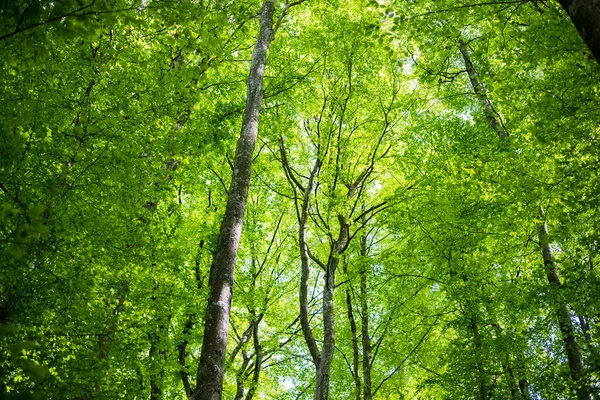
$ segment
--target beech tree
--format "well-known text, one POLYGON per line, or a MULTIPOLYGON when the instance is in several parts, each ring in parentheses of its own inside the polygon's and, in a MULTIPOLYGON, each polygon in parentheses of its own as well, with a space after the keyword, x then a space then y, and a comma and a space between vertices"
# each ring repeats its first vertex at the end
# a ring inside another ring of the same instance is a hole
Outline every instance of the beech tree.
POLYGON ((247 399, 600 399, 600 285, 598 139, 600 116, 596 2, 526 0, 459 3, 444 0, 232 1, 14 1, 0 6, 0 393, 2 398, 59 399, 247 399))

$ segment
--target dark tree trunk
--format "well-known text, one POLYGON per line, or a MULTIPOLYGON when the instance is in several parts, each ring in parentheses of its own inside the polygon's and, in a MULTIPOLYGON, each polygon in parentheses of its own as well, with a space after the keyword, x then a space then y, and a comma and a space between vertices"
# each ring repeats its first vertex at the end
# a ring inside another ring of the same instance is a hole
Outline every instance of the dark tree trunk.
MULTIPOLYGON (((346 294, 347 314, 350 326, 351 331, 353 354, 353 358, 352 373, 356 388, 356 400, 360 400, 361 396, 361 380, 359 374, 359 362, 360 364, 359 355, 358 338, 356 321, 354 315, 351 297, 350 289, 349 286, 346 290, 346 294)), ((345 272, 347 273, 347 268, 345 268, 345 272)))
POLYGON ((478 376, 479 394, 479 400, 487 400, 488 396, 488 391, 486 381, 486 377, 483 362, 483 344, 475 317, 471 317, 470 322, 471 328, 473 335, 475 347, 475 357, 478 376))
POLYGON ((177 346, 178 354, 178 359, 180 367, 180 374, 184 388, 186 399, 192 399, 192 392, 186 365, 186 352, 187 346, 189 342, 187 337, 193 325, 193 319, 195 318, 195 314, 189 314, 183 329, 183 334, 184 340, 177 346))
POLYGON ((258 386, 258 384, 262 367, 263 356, 263 352, 262 347, 260 343, 259 336, 259 325, 262 318, 262 314, 258 317, 253 325, 253 343, 255 355, 255 360, 252 380, 252 384, 247 393, 245 400, 252 400, 258 386))
POLYGON ((268 49, 273 37, 273 14, 274 8, 272 0, 264 0, 258 38, 253 52, 250 72, 247 81, 247 96, 241 132, 236 149, 233 174, 225 214, 222 222, 217 246, 210 272, 210 296, 208 302, 202 348, 197 376, 197 388, 193 399, 217 400, 221 398, 232 292, 238 246, 241 234, 251 174, 253 153, 258 133, 259 112, 261 107, 263 95, 263 83, 265 64, 268 49))
MULTIPOLYGON (((592 398, 582 378, 583 372, 583 364, 580 350, 578 346, 574 328, 571 319, 571 315, 567 303, 558 297, 555 301, 558 317, 559 327, 564 344, 571 376, 576 385, 577 397, 580 400, 591 400, 592 398)), ((544 220, 545 216, 543 208, 540 207, 540 216, 542 221, 538 227, 538 234, 548 281, 553 289, 553 293, 556 293, 556 289, 561 285, 548 236, 548 229, 544 220)))
MULTIPOLYGON (((369 314, 367 298, 367 280, 366 267, 363 267, 360 274, 361 280, 360 290, 361 302, 361 322, 362 344, 363 362, 364 400, 371 400, 372 396, 371 390, 372 386, 371 373, 371 339, 369 333, 369 314)), ((361 256, 366 257, 367 255, 367 237, 365 233, 361 239, 361 256)), ((363 217, 363 222, 365 225, 366 221, 363 217)))
POLYGON ((598 63, 600 63, 600 0, 559 0, 559 2, 568 14, 586 44, 598 63))

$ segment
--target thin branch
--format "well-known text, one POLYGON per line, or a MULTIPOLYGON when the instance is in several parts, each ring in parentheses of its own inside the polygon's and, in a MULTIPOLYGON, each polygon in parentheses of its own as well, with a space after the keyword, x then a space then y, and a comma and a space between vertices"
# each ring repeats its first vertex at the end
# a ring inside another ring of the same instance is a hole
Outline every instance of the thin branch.
POLYGON ((276 33, 280 26, 284 18, 288 12, 291 7, 302 4, 305 0, 299 0, 291 3, 287 3, 282 13, 278 19, 274 28, 272 32, 272 41, 275 37, 276 33))

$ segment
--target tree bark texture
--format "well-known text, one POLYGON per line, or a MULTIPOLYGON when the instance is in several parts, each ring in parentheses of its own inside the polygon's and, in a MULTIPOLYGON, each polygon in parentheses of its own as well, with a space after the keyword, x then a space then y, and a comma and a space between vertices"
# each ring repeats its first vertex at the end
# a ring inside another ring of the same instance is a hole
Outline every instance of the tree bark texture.
POLYGON ((264 71, 268 48, 273 38, 273 16, 274 8, 272 0, 264 0, 262 11, 259 32, 252 56, 252 61, 247 82, 247 96, 241 132, 236 149, 233 174, 224 217, 222 222, 217 246, 210 272, 210 294, 206 312, 206 320, 201 353, 197 376, 197 387, 193 399, 216 400, 221 398, 233 283, 239 241, 241 234, 252 168, 252 159, 258 133, 259 112, 262 104, 264 71))
POLYGON ((459 48, 465 64, 466 71, 475 94, 484 107, 484 112, 489 124, 496 133, 499 139, 503 140, 509 135, 503 123, 502 119, 487 96, 485 89, 478 80, 476 71, 472 63, 466 44, 462 40, 459 43, 459 48))
MULTIPOLYGON (((372 396, 371 363, 371 353, 372 351, 371 340, 369 332, 369 312, 367 298, 367 282, 366 265, 361 271, 360 275, 361 281, 360 287, 361 315, 362 351, 363 359, 363 380, 364 384, 363 391, 364 400, 371 400, 372 396)), ((366 257, 367 255, 367 237, 365 233, 361 239, 361 256, 366 257)), ((367 222, 363 217, 363 223, 367 222)))
POLYGON ((314 337, 310 323, 308 300, 308 282, 310 270, 310 263, 306 238, 306 228, 308 217, 308 211, 310 207, 310 196, 313 189, 314 181, 315 177, 318 173, 321 163, 319 159, 317 159, 311 173, 309 180, 305 189, 299 223, 299 241, 301 261, 301 277, 299 297, 300 303, 300 319, 303 335, 308 347, 315 366, 318 366, 321 355, 314 337))
POLYGON ((317 369, 314 400, 327 400, 329 392, 330 371, 335 347, 334 316, 334 302, 335 274, 339 265, 341 255, 345 249, 349 238, 349 226, 344 216, 338 214, 339 226, 340 224, 338 239, 333 243, 328 261, 326 265, 325 278, 325 285, 323 293, 323 324, 324 328, 323 339, 323 345, 321 355, 317 369))
MULTIPOLYGON (((575 334, 570 312, 567 303, 562 299, 557 296, 554 302, 556 305, 560 332, 565 346, 565 350, 572 379, 576 383, 577 398, 580 400, 591 400, 592 398, 586 386, 582 380, 583 368, 582 358, 575 334)), ((548 281, 553 289, 553 294, 560 287, 561 283, 557 270, 552 249, 549 242, 547 225, 545 221, 545 214, 543 208, 540 206, 540 217, 542 221, 538 227, 538 235, 539 239, 548 281)))
MULTIPOLYGON (((348 320, 350 325, 352 341, 353 354, 353 358, 352 373, 356 388, 356 400, 361 400, 361 380, 359 374, 359 365, 360 363, 359 354, 358 337, 356 321, 354 314, 351 296, 351 288, 349 283, 345 292, 346 298, 347 312, 348 320)), ((345 262, 344 264, 344 271, 347 276, 347 267, 345 262)))
POLYGON ((559 0, 559 2, 568 14, 581 36, 598 63, 600 63, 600 0, 559 0))

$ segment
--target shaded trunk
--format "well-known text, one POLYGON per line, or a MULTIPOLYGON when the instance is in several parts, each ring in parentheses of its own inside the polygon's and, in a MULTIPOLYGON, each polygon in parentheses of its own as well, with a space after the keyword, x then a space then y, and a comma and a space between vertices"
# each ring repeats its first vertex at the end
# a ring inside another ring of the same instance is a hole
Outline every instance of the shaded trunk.
POLYGON ((255 359, 253 375, 252 380, 252 385, 249 389, 246 395, 245 400, 252 400, 258 386, 258 384, 262 367, 263 353, 259 338, 259 326, 262 315, 256 320, 253 326, 253 343, 255 355, 255 359))
MULTIPOLYGON (((576 385, 577 397, 580 400, 591 400, 592 398, 582 379, 583 375, 583 364, 575 333, 567 303, 557 296, 554 300, 559 323, 559 327, 564 344, 571 376, 576 385)), ((556 290, 561 285, 548 236, 548 229, 545 220, 544 210, 540 206, 540 217, 542 221, 538 227, 538 233, 544 264, 546 270, 547 278, 552 288, 552 293, 556 295, 556 290)))
POLYGON ((266 0, 263 5, 258 38, 252 56, 252 61, 249 76, 247 80, 247 96, 241 132, 236 149, 232 179, 224 217, 221 226, 218 242, 210 272, 210 293, 206 313, 206 320, 201 353, 197 376, 197 388, 193 399, 217 400, 221 398, 231 302, 238 246, 241 234, 252 168, 252 158, 258 132, 259 112, 262 104, 264 72, 267 52, 273 37, 273 1, 266 0))
POLYGON ((152 372, 150 378, 150 400, 158 400, 163 398, 162 386, 164 374, 163 361, 167 359, 169 353, 165 350, 161 351, 159 348, 161 337, 161 333, 163 333, 164 325, 160 324, 156 329, 152 336, 151 345, 149 352, 150 359, 152 364, 152 372), (163 363, 163 367, 159 365, 163 363), (161 357, 164 360, 160 360, 161 357))
MULTIPOLYGON (((502 365, 504 373, 508 373, 510 383, 511 397, 513 399, 529 400, 530 398, 528 390, 528 381, 522 378, 517 381, 515 375, 515 371, 508 356, 507 359, 502 365)), ((492 325, 495 329, 498 335, 504 335, 503 330, 501 326, 497 323, 492 323, 492 325)), ((523 363, 522 358, 519 354, 517 357, 520 360, 521 368, 523 363)), ((518 375, 520 376, 524 375, 523 371, 519 371, 518 375)), ((492 397, 490 394, 490 398, 492 397)))
POLYGON ((326 268, 325 281, 325 285, 323 293, 323 323, 324 327, 323 344, 320 361, 317 370, 315 386, 315 400, 327 400, 329 392, 330 370, 335 347, 334 320, 334 302, 335 274, 339 265, 341 254, 345 249, 349 237, 348 232, 349 226, 344 216, 338 214, 338 219, 340 225, 338 239, 332 246, 326 268))
POLYGON ((189 377, 187 370, 186 359, 186 352, 187 346, 189 342, 187 338, 193 325, 193 319, 195 318, 195 314, 189 314, 184 326, 183 333, 184 338, 182 342, 177 346, 178 352, 178 359, 180 366, 180 375, 182 379, 182 382, 186 396, 185 399, 191 399, 193 394, 191 388, 189 377))
POLYGON ((128 292, 129 286, 127 281, 124 280, 120 282, 117 298, 118 303, 112 312, 111 321, 108 329, 99 336, 98 346, 99 348, 99 358, 102 360, 107 361, 113 341, 115 337, 119 315, 124 305, 125 297, 128 292))
POLYGON ((600 62, 600 0, 559 0, 559 2, 568 14, 584 41, 599 64, 600 62))
POLYGON ((484 112, 489 124, 496 133, 499 139, 503 140, 509 135, 504 125, 500 115, 493 106, 487 95, 484 87, 482 86, 477 77, 477 73, 472 63, 467 49, 467 45, 462 40, 459 42, 459 46, 465 65, 466 71, 475 94, 484 107, 484 112))
POLYGON ((234 400, 242 400, 244 393, 244 383, 246 375, 245 373, 251 358, 247 355, 245 351, 242 352, 243 360, 242 365, 236 377, 236 392, 234 400))
POLYGON ((308 218, 308 212, 310 205, 310 195, 312 191, 315 177, 318 173, 321 163, 318 158, 313 168, 304 192, 304 197, 302 203, 302 208, 299 221, 299 242, 301 261, 301 277, 299 297, 300 303, 300 319, 303 335, 309 349, 314 364, 318 369, 319 361, 321 356, 310 325, 308 301, 308 283, 310 268, 308 249, 306 241, 306 226, 308 218))
POLYGON ((487 388, 485 372, 483 364, 483 345, 476 320, 474 317, 471 317, 470 324, 473 335, 475 347, 475 354, 476 366, 478 371, 479 399, 482 400, 487 400, 488 396, 488 390, 487 388))
MULTIPOLYGON (((350 290, 348 287, 346 290, 346 294, 347 314, 350 326, 351 331, 353 354, 353 358, 352 373, 356 388, 356 399, 360 400, 361 396, 361 380, 359 374, 359 362, 360 364, 359 355, 358 338, 356 322, 354 315, 352 303, 351 298, 350 290)), ((347 273, 347 269, 345 272, 347 273)))
POLYGON ((531 398, 529 394, 529 390, 528 388, 529 384, 528 380, 524 379, 520 379, 522 380, 519 380, 519 388, 521 395, 524 400, 530 400, 531 398))
MULTIPOLYGON (((364 400, 371 400, 372 396, 371 390, 372 386, 371 375, 371 341, 369 333, 369 314, 367 298, 367 281, 366 268, 362 268, 360 275, 361 281, 360 287, 361 305, 361 324, 362 342, 363 362, 364 400)), ((363 235, 361 242, 361 256, 365 257, 367 254, 366 235, 363 235)))

